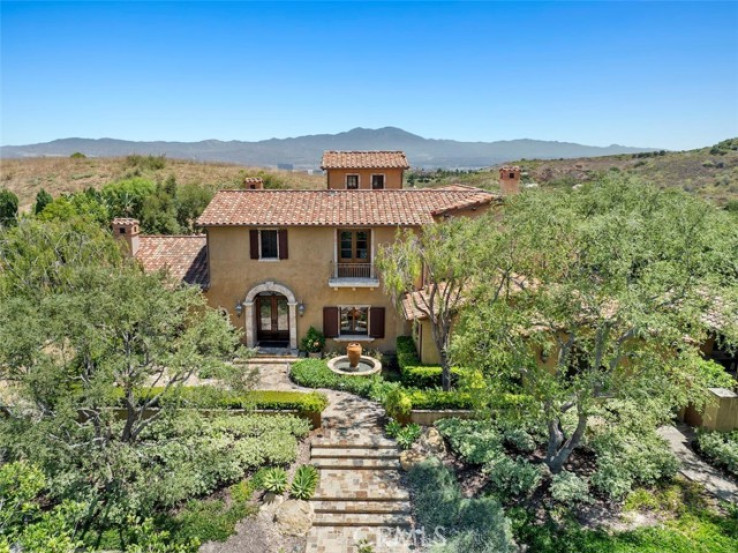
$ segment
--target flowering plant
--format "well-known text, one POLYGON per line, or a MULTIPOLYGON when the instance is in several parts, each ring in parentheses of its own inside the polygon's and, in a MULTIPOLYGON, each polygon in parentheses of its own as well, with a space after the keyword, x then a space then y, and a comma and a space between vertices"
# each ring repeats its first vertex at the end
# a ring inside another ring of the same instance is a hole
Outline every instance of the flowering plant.
POLYGON ((311 326, 306 335, 301 342, 301 349, 310 353, 318 353, 322 351, 325 345, 325 337, 323 333, 311 326))

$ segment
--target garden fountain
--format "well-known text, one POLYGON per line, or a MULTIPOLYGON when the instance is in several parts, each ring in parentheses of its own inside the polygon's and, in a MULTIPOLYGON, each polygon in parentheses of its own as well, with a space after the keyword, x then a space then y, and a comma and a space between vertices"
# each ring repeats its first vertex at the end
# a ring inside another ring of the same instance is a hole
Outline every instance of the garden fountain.
POLYGON ((355 375, 369 375, 379 373, 382 368, 381 362, 371 357, 363 355, 361 345, 356 343, 352 343, 347 346, 347 354, 333 358, 328 361, 328 367, 334 372, 338 374, 355 375))

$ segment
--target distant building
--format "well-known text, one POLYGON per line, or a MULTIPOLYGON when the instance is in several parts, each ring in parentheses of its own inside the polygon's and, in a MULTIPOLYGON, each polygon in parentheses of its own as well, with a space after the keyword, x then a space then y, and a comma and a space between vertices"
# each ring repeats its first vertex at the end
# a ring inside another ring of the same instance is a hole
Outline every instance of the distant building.
POLYGON ((321 167, 327 174, 327 188, 348 190, 357 189, 371 190, 390 189, 402 189, 404 171, 410 168, 404 152, 400 151, 324 151, 321 167))
POLYGON ((513 166, 505 165, 499 168, 499 179, 501 192, 505 195, 511 195, 518 194, 520 190, 521 167, 517 166, 513 166))

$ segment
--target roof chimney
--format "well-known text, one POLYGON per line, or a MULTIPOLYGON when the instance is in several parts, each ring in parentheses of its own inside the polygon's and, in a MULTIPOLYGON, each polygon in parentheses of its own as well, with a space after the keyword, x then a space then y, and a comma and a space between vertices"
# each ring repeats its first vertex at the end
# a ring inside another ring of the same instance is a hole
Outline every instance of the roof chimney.
POLYGON ((508 165, 500 167, 499 172, 499 179, 501 192, 504 196, 520 194, 520 182, 521 170, 519 166, 506 166, 508 165))
POLYGON ((112 226, 115 240, 125 241, 128 252, 132 257, 136 255, 139 247, 139 240, 140 228, 138 219, 128 218, 115 218, 112 222, 112 226))
POLYGON ((246 177, 243 181, 243 185, 245 189, 250 189, 254 190, 259 189, 264 189, 264 184, 263 179, 259 177, 246 177))

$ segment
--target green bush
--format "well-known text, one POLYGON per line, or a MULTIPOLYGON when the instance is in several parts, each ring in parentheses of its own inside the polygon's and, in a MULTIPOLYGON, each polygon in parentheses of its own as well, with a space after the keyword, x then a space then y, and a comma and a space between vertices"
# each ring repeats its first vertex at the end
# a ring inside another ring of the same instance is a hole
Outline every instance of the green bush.
POLYGON ((636 432, 609 430, 594 437, 591 444, 597 456, 597 469, 591 479, 594 488, 613 499, 621 499, 632 489, 635 484, 652 485, 662 480, 670 479, 676 474, 679 465, 678 461, 670 450, 666 441, 653 430, 636 432))
POLYGON ((267 470, 262 477, 262 484, 265 490, 277 494, 282 494, 287 488, 287 472, 283 469, 278 467, 274 467, 267 470))
POLYGON ((537 445, 533 437, 521 427, 512 427, 504 430, 504 439, 505 443, 521 452, 528 453, 535 451, 537 445))
POLYGON ((319 476, 317 468, 312 465, 301 465, 296 471, 291 485, 290 492, 291 497, 303 500, 309 500, 314 494, 317 487, 319 476))
POLYGON ((395 419, 399 419, 401 420, 409 415, 413 406, 410 398, 404 389, 400 388, 396 388, 389 393, 385 399, 384 406, 387 415, 395 419))
POLYGON ((473 406, 471 396, 465 392, 456 390, 446 391, 439 389, 413 389, 409 388, 407 391, 411 401, 413 409, 426 410, 470 410, 473 406))
POLYGON ((408 449, 412 447, 413 443, 419 439, 422 433, 422 430, 420 426, 416 424, 409 424, 399 431, 396 436, 396 441, 401 449, 408 449))
MULTIPOLYGON (((210 386, 199 386, 187 387, 183 386, 175 390, 160 401, 180 404, 185 407, 207 409, 254 409, 279 411, 284 410, 294 410, 305 413, 320 413, 328 406, 328 399, 324 394, 316 393, 306 393, 290 391, 265 391, 259 390, 244 392, 234 392, 210 386)), ((139 402, 147 401, 152 397, 162 393, 164 389, 160 387, 139 390, 136 395, 139 402)), ((118 394, 118 400, 122 399, 122 389, 118 394)))
POLYGON ((325 344, 325 337, 323 333, 311 326, 301 342, 301 350, 312 353, 318 353, 324 350, 325 344))
MULTIPOLYGON (((417 351, 412 337, 402 336, 397 338, 396 346, 397 354, 397 362, 400 370, 401 380, 404 385, 410 387, 423 389, 440 387, 442 384, 442 367, 437 365, 423 365, 417 355, 417 351)), ((453 368, 451 370, 452 375, 457 377, 462 373, 461 369, 453 368)))
POLYGON ((303 359, 293 364, 290 373, 291 379, 297 384, 304 387, 317 389, 324 388, 349 392, 364 397, 369 397, 373 384, 382 378, 378 376, 352 375, 339 375, 330 370, 324 360, 314 359, 303 359))
POLYGON ((433 537, 442 536, 446 539, 431 548, 431 553, 505 553, 515 551, 510 522, 506 519, 502 508, 496 499, 489 497, 474 499, 464 498, 452 472, 436 458, 432 458, 411 468, 408 475, 410 485, 413 492, 416 520, 427 536, 433 537))
POLYGON ((71 160, 72 159, 85 159, 87 156, 84 154, 80 152, 75 152, 70 155, 71 160))
POLYGON ((591 499, 589 495, 589 488, 587 480, 567 471, 563 471, 553 477, 550 490, 554 500, 566 504, 589 502, 591 499))
POLYGON ((697 442, 700 452, 714 464, 725 469, 735 476, 738 476, 738 430, 730 433, 710 432, 702 432, 698 435, 697 442))
POLYGON ((166 165, 166 158, 163 154, 162 156, 132 154, 126 157, 125 162, 127 166, 143 170, 150 170, 154 171, 163 169, 166 165))
POLYGON ((402 424, 395 420, 390 420, 385 426, 385 433, 391 438, 395 438, 403 428, 402 424))
POLYGON ((453 450, 467 463, 482 465, 498 457, 503 452, 502 443, 502 438, 495 424, 491 421, 462 420, 455 418, 438 420, 436 426, 441 434, 448 440, 453 450))
POLYGON ((497 456, 485 464, 484 471, 490 478, 490 480, 498 492, 507 495, 526 496, 532 493, 542 481, 542 473, 540 467, 521 459, 515 460, 508 456, 503 454, 498 454, 497 456))
POLYGON ((0 189, 0 225, 5 226, 11 226, 15 225, 17 221, 19 200, 17 196, 14 193, 7 189, 0 189))

